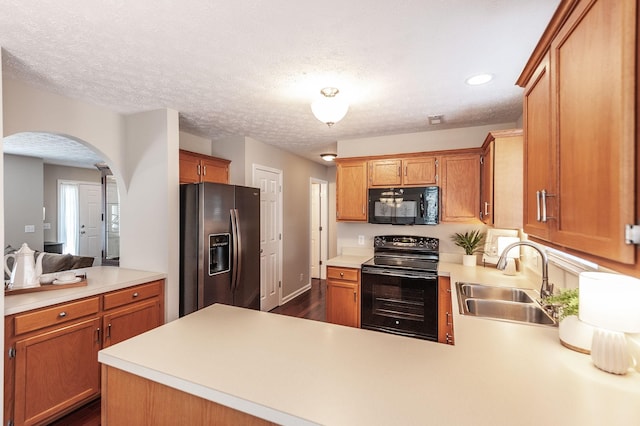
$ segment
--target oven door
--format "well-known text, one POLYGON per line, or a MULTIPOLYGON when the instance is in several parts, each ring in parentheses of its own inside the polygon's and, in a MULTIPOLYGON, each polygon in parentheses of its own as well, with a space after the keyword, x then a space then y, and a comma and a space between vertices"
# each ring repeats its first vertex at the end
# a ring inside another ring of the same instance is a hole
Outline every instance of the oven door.
POLYGON ((361 284, 361 328, 375 330, 430 340, 437 341, 438 325, 438 298, 437 275, 431 272, 415 271, 363 266, 361 284))

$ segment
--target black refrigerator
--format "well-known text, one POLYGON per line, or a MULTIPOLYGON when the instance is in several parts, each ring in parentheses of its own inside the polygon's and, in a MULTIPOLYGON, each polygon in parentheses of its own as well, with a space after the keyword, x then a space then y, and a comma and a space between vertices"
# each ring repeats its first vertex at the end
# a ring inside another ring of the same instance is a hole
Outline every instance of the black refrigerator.
POLYGON ((220 303, 260 310, 260 191, 256 188, 213 183, 180 184, 180 298, 179 315, 183 316, 214 303, 220 303))

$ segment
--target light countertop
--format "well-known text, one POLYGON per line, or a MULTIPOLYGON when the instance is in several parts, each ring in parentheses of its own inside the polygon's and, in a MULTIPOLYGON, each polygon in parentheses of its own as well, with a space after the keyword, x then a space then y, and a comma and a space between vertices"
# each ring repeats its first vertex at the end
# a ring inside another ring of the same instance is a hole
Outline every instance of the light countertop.
MULTIPOLYGON (((106 364, 230 407, 282 424, 370 425, 377 424, 419 424, 536 425, 544 424, 595 425, 640 424, 640 374, 632 372, 624 376, 608 374, 594 367, 589 356, 569 350, 559 344, 557 328, 512 323, 458 315, 454 289, 454 318, 455 346, 222 305, 214 305, 101 351, 98 360, 106 364)), ((535 288, 537 284, 518 276, 505 276, 494 269, 441 263, 441 275, 449 275, 453 286, 456 281, 484 282, 489 284, 535 288)))
POLYGON ((8 315, 53 305, 108 292, 152 281, 166 278, 166 274, 162 273, 107 266, 98 266, 74 270, 77 274, 86 273, 87 277, 87 286, 11 295, 5 295, 4 303, 5 307, 4 314, 8 315))
POLYGON ((326 266, 343 267, 361 269, 362 264, 372 258, 374 253, 372 248, 354 247, 344 247, 340 255, 327 260, 326 266))

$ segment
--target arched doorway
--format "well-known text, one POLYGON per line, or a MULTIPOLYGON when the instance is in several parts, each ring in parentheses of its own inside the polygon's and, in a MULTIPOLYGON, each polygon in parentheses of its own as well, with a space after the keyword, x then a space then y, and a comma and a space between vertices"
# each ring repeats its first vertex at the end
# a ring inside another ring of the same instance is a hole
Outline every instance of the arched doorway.
POLYGON ((21 132, 3 138, 4 151, 5 225, 5 245, 19 246, 24 241, 32 248, 43 251, 57 251, 95 257, 94 265, 119 263, 119 198, 116 180, 103 157, 86 142, 69 136, 40 132, 21 132))

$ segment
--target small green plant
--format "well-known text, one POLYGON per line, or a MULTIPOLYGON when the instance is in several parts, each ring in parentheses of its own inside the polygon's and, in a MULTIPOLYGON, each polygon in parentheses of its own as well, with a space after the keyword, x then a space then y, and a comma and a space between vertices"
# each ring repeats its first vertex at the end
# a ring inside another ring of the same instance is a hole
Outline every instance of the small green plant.
POLYGON ((484 240, 485 234, 478 230, 474 230, 463 233, 455 233, 452 235, 452 239, 456 246, 458 246, 464 249, 466 255, 471 255, 482 252, 481 246, 484 240))
POLYGON ((579 297, 578 288, 561 291, 557 294, 552 295, 545 299, 545 303, 558 306, 559 320, 572 315, 578 315, 579 309, 579 297))

